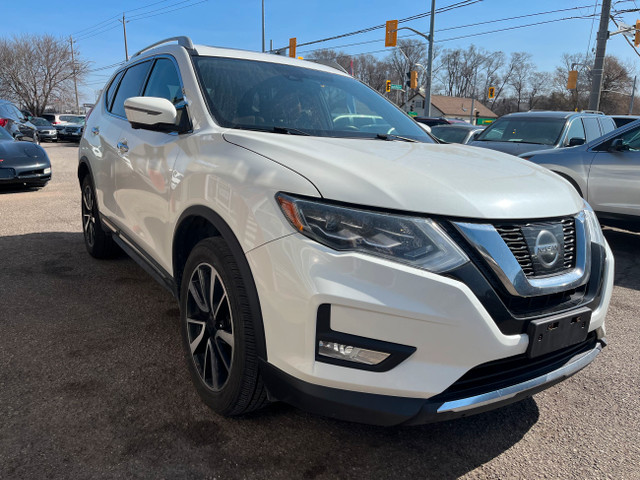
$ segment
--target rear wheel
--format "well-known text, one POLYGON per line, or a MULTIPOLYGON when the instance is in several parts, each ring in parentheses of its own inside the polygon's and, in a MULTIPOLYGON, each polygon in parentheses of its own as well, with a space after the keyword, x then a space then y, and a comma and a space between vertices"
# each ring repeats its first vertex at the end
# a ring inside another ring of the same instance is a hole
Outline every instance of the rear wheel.
POLYGON ((82 196, 81 201, 82 223, 85 245, 87 250, 91 256, 102 259, 112 257, 118 250, 117 246, 111 237, 102 228, 100 224, 98 207, 92 182, 89 175, 86 175, 82 182, 82 196))
POLYGON ((243 414, 259 408, 266 403, 266 392, 259 373, 254 331, 252 320, 254 314, 247 298, 246 286, 233 255, 222 238, 216 237, 203 240, 197 244, 189 256, 184 272, 180 298, 182 335, 186 358, 192 379, 202 400, 217 413, 230 416, 243 414))

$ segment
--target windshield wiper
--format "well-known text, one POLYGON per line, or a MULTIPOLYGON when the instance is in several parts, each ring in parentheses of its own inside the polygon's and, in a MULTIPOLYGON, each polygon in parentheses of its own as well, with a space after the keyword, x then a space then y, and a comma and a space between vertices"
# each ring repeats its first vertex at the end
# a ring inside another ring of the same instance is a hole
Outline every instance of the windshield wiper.
POLYGON ((392 134, 387 134, 377 133, 375 138, 378 139, 388 141, 392 141, 397 140, 415 143, 421 143, 417 140, 406 137, 396 135, 392 134))
POLYGON ((244 125, 236 125, 232 128, 237 128, 245 130, 257 131, 284 134, 300 135, 307 136, 311 136, 311 134, 307 132, 291 127, 273 126, 266 126, 244 125))

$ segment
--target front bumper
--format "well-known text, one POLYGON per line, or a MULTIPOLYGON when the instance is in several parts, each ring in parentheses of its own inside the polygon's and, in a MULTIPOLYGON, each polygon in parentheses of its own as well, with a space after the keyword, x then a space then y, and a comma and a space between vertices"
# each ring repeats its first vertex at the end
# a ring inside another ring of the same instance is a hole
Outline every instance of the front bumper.
POLYGON ((38 163, 34 163, 29 165, 21 165, 20 167, 4 168, 0 168, 0 185, 20 185, 24 184, 38 186, 42 186, 51 180, 51 169, 50 164, 38 163))
MULTIPOLYGON (((460 281, 371 256, 337 252, 295 234, 272 242, 247 253, 260 298, 265 330, 268 363, 264 364, 265 380, 271 396, 326 415, 370 423, 393 424, 411 422, 423 423, 433 418, 443 419, 489 409, 523 398, 562 380, 582 368, 596 357, 600 347, 592 346, 593 352, 576 360, 567 359, 523 385, 518 381, 481 394, 449 399, 449 405, 440 410, 445 401, 437 398, 474 367, 524 354, 529 342, 526 333, 504 334, 470 287, 460 281), (415 352, 389 371, 369 371, 316 361, 316 320, 319 306, 331 304, 331 329, 338 332, 413 347, 415 352), (379 411, 371 406, 385 404, 387 396, 402 406, 403 415, 392 414, 393 420, 383 420, 382 413, 392 407, 384 407, 379 411), (348 401, 340 401, 334 409, 329 398, 360 397, 356 405, 370 406, 356 414, 348 401), (321 404, 328 402, 329 411, 309 407, 310 401, 297 400, 295 391, 304 397, 317 397, 321 404)), ((613 285, 613 257, 607 245, 601 293, 593 310, 589 331, 594 342, 600 342, 605 335, 604 321, 613 285)))

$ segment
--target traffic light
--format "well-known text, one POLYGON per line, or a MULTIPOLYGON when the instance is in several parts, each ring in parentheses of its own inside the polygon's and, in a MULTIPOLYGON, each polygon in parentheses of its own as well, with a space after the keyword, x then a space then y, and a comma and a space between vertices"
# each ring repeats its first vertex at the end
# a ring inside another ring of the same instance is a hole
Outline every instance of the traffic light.
POLYGON ((386 91, 388 94, 391 90, 391 80, 386 80, 385 92, 386 91))
POLYGON ((569 72, 567 84, 567 89, 571 90, 575 90, 577 87, 578 70, 571 70, 569 72))
POLYGON ((495 87, 489 87, 488 90, 488 98, 490 99, 494 99, 495 97, 495 87))
POLYGON ((640 46, 640 20, 637 20, 635 25, 635 29, 634 44, 636 47, 640 46))
POLYGON ((398 20, 390 20, 386 22, 385 45, 385 47, 395 47, 397 43, 397 36, 398 20))
POLYGON ((293 58, 296 58, 296 47, 297 41, 296 37, 292 37, 294 38, 290 38, 289 43, 289 56, 293 58))
POLYGON ((415 89, 419 88, 418 87, 418 72, 416 71, 411 71, 410 74, 410 88, 415 89))

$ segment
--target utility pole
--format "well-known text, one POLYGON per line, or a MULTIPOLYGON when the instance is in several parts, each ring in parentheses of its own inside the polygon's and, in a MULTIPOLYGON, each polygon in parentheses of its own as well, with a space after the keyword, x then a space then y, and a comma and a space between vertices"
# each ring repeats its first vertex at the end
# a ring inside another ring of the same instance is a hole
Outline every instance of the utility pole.
POLYGON ((633 108, 635 93, 636 88, 636 84, 637 76, 634 76, 634 80, 632 90, 629 107, 629 115, 632 115, 633 113, 633 108))
POLYGON ((598 110, 602 83, 604 60, 606 49, 606 45, 609 35, 608 28, 610 16, 611 0, 602 0, 602 7, 598 34, 597 39, 596 53, 594 65, 592 72, 592 83, 589 101, 589 110, 598 110))
POLYGON ((432 0, 431 5, 430 24, 430 28, 428 49, 427 70, 425 85, 425 116, 430 117, 431 115, 431 98, 432 76, 433 51, 434 37, 435 8, 435 0, 432 0))
POLYGON ((75 97, 75 113, 79 113, 78 89, 77 86, 77 73, 74 54, 73 41, 72 37, 70 36, 71 53, 72 59, 73 77, 74 81, 75 97))
POLYGON ((123 26, 124 40, 125 52, 125 56, 127 62, 129 59, 128 52, 127 43, 126 26, 125 13, 123 12, 122 20, 120 20, 123 26))
POLYGON ((262 51, 264 54, 265 50, 265 11, 264 0, 262 0, 262 51))

